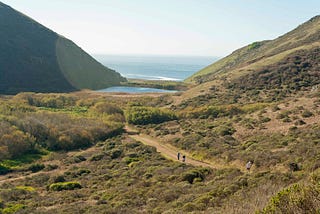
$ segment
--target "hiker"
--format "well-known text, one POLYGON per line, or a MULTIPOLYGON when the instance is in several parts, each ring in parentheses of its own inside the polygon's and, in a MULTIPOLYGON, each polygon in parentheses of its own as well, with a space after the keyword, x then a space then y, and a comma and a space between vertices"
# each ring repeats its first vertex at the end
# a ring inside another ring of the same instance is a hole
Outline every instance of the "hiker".
POLYGON ((186 160, 186 156, 184 154, 182 157, 182 162, 185 162, 186 160))
POLYGON ((181 155, 179 151, 177 154, 177 159, 180 160, 180 155, 181 155))
POLYGON ((253 163, 254 162, 250 161, 246 164, 246 168, 249 172, 251 168, 253 163))

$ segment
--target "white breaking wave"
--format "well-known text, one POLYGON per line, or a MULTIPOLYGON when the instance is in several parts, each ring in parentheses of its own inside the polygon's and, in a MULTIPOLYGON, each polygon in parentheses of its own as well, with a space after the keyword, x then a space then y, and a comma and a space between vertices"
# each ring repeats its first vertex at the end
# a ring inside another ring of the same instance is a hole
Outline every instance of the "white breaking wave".
POLYGON ((174 81, 182 81, 182 79, 174 78, 170 77, 156 76, 143 75, 137 74, 124 74, 126 75, 122 74, 125 76, 129 78, 140 78, 138 77, 142 78, 141 77, 145 79, 152 80, 159 80, 174 81))

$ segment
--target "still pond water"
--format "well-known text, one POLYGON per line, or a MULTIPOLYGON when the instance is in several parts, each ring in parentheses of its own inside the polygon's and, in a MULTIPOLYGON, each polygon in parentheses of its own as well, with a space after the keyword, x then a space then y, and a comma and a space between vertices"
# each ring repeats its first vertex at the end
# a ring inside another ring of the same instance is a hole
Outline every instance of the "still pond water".
POLYGON ((151 88, 135 87, 117 86, 116 87, 112 87, 100 90, 97 91, 100 92, 106 92, 129 93, 173 93, 178 91, 171 90, 167 90, 151 88))

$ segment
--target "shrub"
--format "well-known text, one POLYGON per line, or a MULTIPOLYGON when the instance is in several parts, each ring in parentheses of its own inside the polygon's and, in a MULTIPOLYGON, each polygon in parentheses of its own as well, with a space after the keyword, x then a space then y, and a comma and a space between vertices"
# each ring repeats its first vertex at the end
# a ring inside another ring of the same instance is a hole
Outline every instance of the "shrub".
POLYGON ((303 115, 301 116, 305 118, 313 116, 313 113, 308 110, 304 110, 306 111, 303 111, 301 115, 303 115))
POLYGON ((282 119, 282 121, 287 123, 291 122, 291 119, 288 117, 284 117, 286 118, 282 119))
POLYGON ((34 173, 40 171, 45 168, 45 165, 44 164, 40 164, 36 163, 31 165, 28 167, 28 170, 32 171, 34 173))
POLYGON ((222 136, 231 135, 237 131, 232 127, 227 126, 223 125, 218 127, 217 126, 216 130, 218 134, 222 136))
MULTIPOLYGON (((31 151, 34 149, 33 146, 35 140, 30 134, 26 134, 19 130, 13 127, 11 127, 6 130, 2 131, 3 133, 0 132, 0 154, 4 152, 6 152, 5 156, 9 156, 11 158, 19 157, 21 155, 31 151)), ((1 157, 0 157, 1 160, 3 158, 1 157)), ((1 128, 3 128, 2 126, 1 124, 1 128)))
POLYGON ((123 160, 125 163, 129 165, 130 164, 134 162, 139 162, 140 159, 135 157, 125 157, 123 160))
POLYGON ((28 199, 32 198, 32 197, 35 193, 35 189, 29 186, 20 186, 16 187, 8 189, 2 189, 0 192, 0 198, 5 201, 16 201, 28 199))
POLYGON ((58 183, 65 182, 66 181, 63 175, 58 175, 56 176, 51 179, 53 182, 54 183, 58 183))
POLYGON ((296 120, 294 124, 297 125, 302 125, 306 124, 306 122, 302 120, 297 120, 297 122, 296 120))
POLYGON ((12 214, 17 213, 21 210, 25 209, 26 207, 25 205, 21 204, 7 204, 7 206, 5 208, 1 209, 0 208, 0 213, 7 214, 12 214))
POLYGON ((173 112, 166 110, 161 110, 157 108, 136 106, 128 109, 125 114, 127 122, 133 124, 137 125, 156 124, 168 121, 177 119, 177 118, 173 112))
POLYGON ((12 170, 11 169, 0 164, 0 175, 4 175, 11 172, 12 170))
POLYGON ((87 160, 86 159, 85 157, 81 155, 78 155, 74 157, 74 161, 75 163, 79 163, 87 160))
POLYGON ((90 174, 92 172, 88 169, 81 169, 77 170, 76 172, 74 172, 73 176, 75 177, 79 177, 86 174, 90 174))
POLYGON ((194 183, 195 180, 199 181, 203 181, 206 175, 210 174, 211 170, 206 168, 203 168, 199 169, 194 169, 187 172, 183 175, 182 179, 183 181, 187 181, 191 184, 194 183))
POLYGON ((119 149, 115 149, 113 150, 112 150, 110 155, 112 159, 115 159, 121 156, 122 152, 123 151, 119 149))
POLYGON ((35 192, 35 189, 33 187, 29 186, 16 186, 16 189, 23 190, 29 192, 35 192))
POLYGON ((300 169, 297 163, 291 162, 293 163, 289 163, 289 167, 291 171, 298 171, 300 169))
POLYGON ((122 116, 123 112, 119 107, 118 107, 114 105, 108 103, 102 102, 98 103, 91 109, 94 111, 100 114, 106 114, 110 115, 115 114, 121 114, 122 116))
POLYGON ((51 171, 56 169, 60 167, 59 166, 55 164, 48 164, 45 169, 47 171, 51 171))
POLYGON ((58 182, 60 183, 55 183, 50 185, 49 188, 49 190, 53 191, 57 191, 70 190, 81 189, 82 187, 80 183, 78 182, 58 182))
POLYGON ((273 196, 268 204, 260 213, 317 213, 320 207, 319 198, 320 194, 319 187, 315 186, 304 186, 299 184, 295 184, 279 192, 274 196, 273 196))
POLYGON ((252 43, 248 46, 248 50, 250 50, 258 48, 264 44, 261 42, 254 42, 252 43))
POLYGON ((261 123, 266 123, 272 120, 268 117, 263 117, 260 119, 261 123))
POLYGON ((275 112, 280 110, 281 109, 277 106, 279 105, 275 105, 272 107, 272 111, 275 112))
POLYGON ((92 161, 98 161, 102 159, 103 159, 103 158, 105 154, 104 153, 100 153, 100 154, 93 155, 92 158, 91 156, 89 160, 92 161))

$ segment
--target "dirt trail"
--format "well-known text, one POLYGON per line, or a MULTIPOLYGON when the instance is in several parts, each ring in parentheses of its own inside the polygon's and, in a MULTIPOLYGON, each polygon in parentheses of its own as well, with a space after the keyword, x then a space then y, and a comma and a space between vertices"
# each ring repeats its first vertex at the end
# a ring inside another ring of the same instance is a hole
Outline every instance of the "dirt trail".
MULTIPOLYGON (((41 172, 31 173, 30 171, 30 174, 24 175, 20 175, 17 177, 12 177, 12 178, 5 176, 3 176, 3 180, 0 176, 1 179, 0 182, 0 185, 4 183, 9 182, 21 180, 28 178, 30 178, 37 175, 44 174, 42 175, 47 174, 57 174, 59 171, 59 173, 63 173, 65 171, 57 169, 55 170, 54 170, 46 172, 40 171, 41 172)), ((9 176, 11 176, 10 173, 9 176)))
MULTIPOLYGON (((151 138, 150 137, 143 134, 138 134, 140 135, 134 134, 136 135, 130 135, 130 137, 147 145, 151 146, 156 147, 157 151, 159 152, 168 159, 174 160, 178 162, 177 157, 178 150, 168 145, 162 144, 151 138)), ((188 164, 190 164, 196 166, 200 166, 214 168, 217 168, 208 163, 198 161, 191 158, 190 155, 185 152, 180 152, 185 155, 186 155, 186 159, 185 163, 188 164)))
POLYGON ((207 167, 215 169, 232 168, 237 168, 241 170, 241 171, 245 171, 245 169, 240 167, 227 165, 218 163, 214 163, 211 161, 201 161, 193 159, 190 153, 180 150, 172 145, 160 143, 158 140, 150 136, 143 134, 140 133, 132 127, 126 126, 125 128, 130 138, 141 142, 147 145, 155 147, 162 155, 168 159, 175 161, 180 161, 178 160, 177 159, 177 153, 179 152, 182 154, 186 155, 186 164, 189 164, 194 166, 198 166, 207 167))

